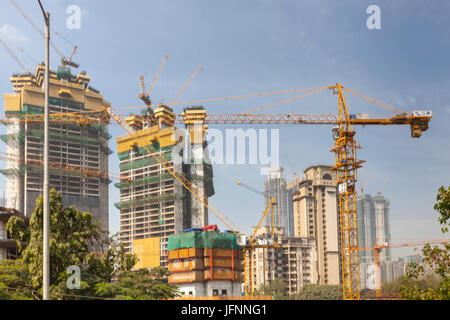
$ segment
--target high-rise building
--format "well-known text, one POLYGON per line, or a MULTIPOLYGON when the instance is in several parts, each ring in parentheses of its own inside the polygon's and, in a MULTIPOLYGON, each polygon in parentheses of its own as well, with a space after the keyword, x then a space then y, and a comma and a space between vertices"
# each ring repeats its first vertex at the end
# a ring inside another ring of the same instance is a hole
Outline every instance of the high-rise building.
POLYGON ((140 264, 144 267, 167 266, 167 243, 169 236, 192 227, 200 227, 208 224, 208 210, 199 200, 208 203, 208 198, 214 194, 212 168, 206 151, 207 145, 205 138, 207 127, 203 122, 207 112, 201 107, 186 108, 183 114, 186 131, 176 128, 174 124, 176 116, 170 107, 162 106, 153 111, 154 120, 146 122, 139 116, 131 116, 126 121, 136 132, 134 138, 128 135, 117 137, 118 153, 121 177, 131 181, 122 181, 115 184, 120 190, 120 201, 114 205, 120 210, 120 236, 126 250, 146 256, 147 265, 140 264), (173 175, 162 166, 161 162, 178 176, 186 180, 198 198, 189 192, 173 175), (190 157, 181 159, 181 155, 190 157))
POLYGON ((315 243, 317 254, 317 273, 318 275, 317 284, 339 284, 341 275, 340 264, 339 241, 339 221, 337 199, 336 175, 330 166, 322 165, 316 165, 307 168, 304 172, 304 176, 301 180, 296 191, 293 193, 294 219, 294 231, 295 237, 312 237, 317 242, 315 243))
MULTIPOLYGON (((251 266, 252 270, 246 274, 248 281, 253 277, 253 288, 258 289, 263 285, 267 285, 272 281, 276 279, 282 279, 286 281, 288 293, 293 294, 297 293, 301 287, 307 284, 313 284, 317 282, 317 272, 316 268, 317 260, 315 241, 313 238, 288 237, 282 228, 275 228, 275 235, 274 244, 279 244, 281 247, 259 247, 252 250, 251 266)), ((272 237, 272 229, 266 226, 262 226, 255 236, 256 240, 264 241, 267 237, 272 237)), ((247 258, 248 264, 251 259, 247 258)), ((251 285, 251 281, 247 282, 251 285)))
MULTIPOLYGON (((390 244, 391 236, 390 238, 389 206, 390 202, 381 195, 373 196, 366 194, 358 195, 357 205, 358 246, 361 248, 372 248, 378 244, 390 244)), ((360 262, 374 262, 373 250, 359 250, 359 258, 360 262)), ((380 261, 390 261, 391 257, 390 248, 386 248, 381 251, 380 256, 380 261)))
MULTIPOLYGON (((89 170, 107 172, 108 168, 108 157, 112 152, 108 147, 108 141, 111 137, 106 126, 102 125, 81 126, 77 123, 61 122, 51 122, 49 128, 49 160, 56 166, 51 166, 49 185, 61 194, 64 206, 73 206, 83 212, 90 212, 94 217, 95 221, 100 222, 103 229, 108 230, 108 191, 109 179, 103 175, 93 176, 82 175, 81 171, 89 170), (82 169, 78 172, 58 169, 58 163, 62 169, 71 166, 82 169)), ((11 80, 15 92, 4 94, 5 113, 8 118, 5 122, 6 134, 1 135, 0 139, 6 143, 6 150, 8 157, 6 169, 0 172, 6 176, 6 207, 18 210, 26 217, 30 217, 34 209, 36 198, 43 193, 43 167, 35 164, 43 160, 44 128, 43 123, 20 121, 19 116, 44 113, 44 81, 45 65, 39 65, 34 73, 13 74, 11 80)), ((60 67, 57 72, 49 71, 49 113, 60 113, 97 111, 101 112, 103 107, 109 107, 110 103, 104 100, 99 91, 89 86, 90 78, 84 71, 76 75, 71 74, 70 69, 60 67)))
MULTIPOLYGON (((372 248, 381 244, 390 244, 391 237, 390 236, 389 208, 390 202, 381 195, 372 196, 368 194, 363 194, 358 196, 356 205, 357 213, 358 244, 359 248, 372 248)), ((367 282, 374 278, 370 276, 374 270, 374 255, 373 250, 359 250, 360 274, 360 282, 361 288, 369 287, 367 282)), ((394 272, 393 265, 388 263, 391 261, 391 253, 390 248, 386 248, 380 251, 380 260, 382 279, 382 283, 392 281, 394 272)))
POLYGON ((282 167, 276 168, 271 168, 268 173, 268 177, 264 183, 264 188, 265 206, 267 207, 271 198, 275 198, 275 202, 272 210, 267 214, 266 221, 266 226, 270 226, 273 224, 277 227, 281 227, 285 230, 287 230, 288 219, 287 212, 288 198, 287 193, 286 182, 284 177, 283 172, 284 171, 282 167))
POLYGON ((287 183, 287 220, 286 229, 285 231, 288 236, 293 237, 294 237, 294 207, 293 196, 298 187, 301 180, 297 173, 294 172, 294 175, 293 180, 287 183))

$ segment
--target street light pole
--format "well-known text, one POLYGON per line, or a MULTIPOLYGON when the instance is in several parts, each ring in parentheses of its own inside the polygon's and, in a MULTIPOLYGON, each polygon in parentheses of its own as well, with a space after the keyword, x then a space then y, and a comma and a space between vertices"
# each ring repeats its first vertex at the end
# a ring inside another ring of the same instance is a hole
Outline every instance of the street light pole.
POLYGON ((45 92, 44 113, 44 174, 43 197, 43 300, 49 300, 50 269, 50 251, 49 244, 50 224, 49 201, 49 75, 50 53, 49 49, 50 43, 50 13, 45 11, 40 0, 38 1, 45 19, 45 38, 46 42, 45 47, 45 81, 44 88, 45 92))

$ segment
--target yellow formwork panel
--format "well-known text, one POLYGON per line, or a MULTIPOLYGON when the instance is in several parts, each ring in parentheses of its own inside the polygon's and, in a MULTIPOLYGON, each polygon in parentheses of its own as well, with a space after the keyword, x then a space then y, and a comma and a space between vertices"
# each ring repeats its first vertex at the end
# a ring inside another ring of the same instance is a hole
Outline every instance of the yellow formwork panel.
POLYGON ((238 260, 242 255, 242 250, 237 249, 217 248, 209 249, 211 248, 205 248, 204 251, 204 255, 205 257, 209 257, 210 256, 210 252, 212 252, 213 257, 230 257, 230 260, 233 254, 236 259, 237 256, 238 260))
MULTIPOLYGON (((213 256, 212 262, 212 266, 215 268, 232 268, 234 263, 234 268, 237 270, 243 270, 243 265, 240 260, 234 259, 234 261, 230 258, 214 258, 213 256)), ((208 269, 211 265, 211 259, 208 257, 204 259, 204 267, 208 269)))
POLYGON ((185 249, 180 249, 172 250, 168 252, 168 259, 171 260, 183 259, 196 257, 198 258, 202 258, 203 256, 203 249, 197 248, 183 248, 185 249))
POLYGON ((169 272, 179 272, 184 271, 201 270, 204 268, 203 261, 203 259, 191 259, 193 260, 179 261, 169 262, 168 267, 169 272))
POLYGON ((131 150, 133 149, 133 145, 137 143, 138 147, 146 146, 151 144, 153 140, 157 140, 161 148, 174 145, 176 142, 173 135, 174 131, 174 127, 170 127, 158 130, 156 129, 157 125, 152 127, 139 130, 137 130, 135 136, 131 137, 127 135, 116 138, 117 146, 117 152, 119 153, 131 150))
POLYGON ((4 102, 5 112, 10 111, 21 111, 21 96, 19 93, 11 94, 6 93, 2 96, 4 97, 4 102))
POLYGON ((168 279, 168 283, 170 284, 183 283, 187 283, 203 281, 203 271, 192 271, 190 272, 183 272, 173 273, 169 275, 168 279))
POLYGON ((213 267, 212 271, 212 275, 211 273, 211 269, 206 269, 204 272, 204 279, 207 280, 227 280, 238 281, 242 282, 243 280, 243 276, 242 272, 238 271, 234 271, 234 279, 233 276, 233 272, 232 270, 224 269, 214 269, 213 267))
POLYGON ((154 237, 152 238, 139 239, 133 241, 133 253, 137 255, 138 261, 134 268, 136 269, 147 268, 151 268, 160 266, 160 237, 154 237))

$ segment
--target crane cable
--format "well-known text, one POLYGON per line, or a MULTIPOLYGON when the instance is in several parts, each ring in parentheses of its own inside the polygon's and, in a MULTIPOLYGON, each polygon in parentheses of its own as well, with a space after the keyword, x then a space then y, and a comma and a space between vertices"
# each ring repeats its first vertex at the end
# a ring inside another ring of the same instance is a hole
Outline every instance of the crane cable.
MULTIPOLYGON (((44 39, 45 37, 45 36, 44 32, 40 29, 36 25, 28 16, 18 5, 14 0, 9 0, 12 5, 21 13, 24 17, 34 28, 44 39)), ((61 58, 64 58, 64 56, 55 46, 51 40, 50 39, 50 44, 52 47, 61 58)))
POLYGON ((366 100, 383 108, 391 112, 396 113, 408 113, 405 111, 400 109, 382 102, 370 97, 358 92, 348 88, 344 87, 341 87, 345 90, 366 100))
MULTIPOLYGON (((167 104, 158 104, 152 105, 149 107, 160 107, 164 105, 169 106, 175 105, 190 104, 208 102, 212 102, 230 100, 255 97, 271 95, 280 94, 300 92, 307 91, 322 89, 329 89, 329 86, 322 86, 320 87, 311 88, 303 89, 298 89, 288 90, 273 92, 260 93, 238 96, 233 96, 221 98, 202 99, 198 100, 187 101, 179 102, 174 102, 167 104)), ((118 110, 143 108, 143 106, 133 106, 129 107, 123 107, 117 108, 118 110)))
POLYGON ((307 94, 291 98, 265 106, 253 109, 249 111, 242 113, 241 113, 237 115, 242 115, 251 113, 272 107, 282 104, 294 101, 299 99, 305 97, 319 93, 323 92, 329 89, 328 86, 327 88, 309 93, 307 94))

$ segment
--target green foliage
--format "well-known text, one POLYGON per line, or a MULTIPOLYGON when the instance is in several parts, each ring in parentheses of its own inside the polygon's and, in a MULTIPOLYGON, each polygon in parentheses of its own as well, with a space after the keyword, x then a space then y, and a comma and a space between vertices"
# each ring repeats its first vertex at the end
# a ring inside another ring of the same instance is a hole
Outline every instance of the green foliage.
POLYGON ((286 297, 287 291, 287 284, 285 280, 281 278, 277 278, 273 280, 267 285, 263 284, 262 284, 258 290, 256 290, 255 294, 258 295, 269 295, 273 296, 277 299, 282 299, 286 297))
MULTIPOLYGON (((81 264, 89 253, 90 245, 94 245, 93 241, 98 240, 103 235, 98 225, 93 223, 93 216, 88 213, 81 213, 72 207, 67 208, 63 208, 61 195, 52 188, 50 192, 50 262, 51 266, 50 273, 50 285, 56 285, 63 273, 65 273, 68 266, 81 264)), ((39 196, 36 201, 36 206, 34 210, 28 227, 21 218, 13 218, 8 221, 8 229, 18 244, 29 236, 28 244, 22 254, 23 261, 28 270, 30 276, 30 280, 34 288, 40 288, 42 285, 42 275, 43 227, 43 197, 39 196)))
MULTIPOLYGON (((176 288, 164 284, 155 278, 166 275, 165 270, 155 270, 153 275, 148 271, 131 271, 138 260, 135 255, 128 254, 120 242, 117 234, 111 237, 101 230, 99 224, 95 223, 91 214, 87 213, 81 213, 73 207, 64 208, 60 194, 51 188, 50 193, 50 295, 52 299, 165 299, 173 297, 177 294, 176 288), (67 284, 71 274, 67 273, 68 266, 78 266, 80 270, 80 289, 69 289, 67 284)), ((41 195, 36 201, 36 206, 29 224, 17 217, 12 217, 7 224, 8 231, 17 243, 26 247, 21 247, 22 260, 10 262, 5 261, 0 264, 0 299, 41 299, 42 284, 43 200, 41 195)))
POLYGON ((29 243, 30 239, 30 231, 27 224, 23 219, 16 216, 12 216, 8 221, 6 226, 12 238, 16 240, 16 242, 19 252, 21 252, 25 246, 29 243))
POLYGON ((448 231, 448 227, 450 222, 450 186, 446 189, 442 186, 438 189, 437 202, 434 206, 434 209, 440 214, 439 221, 442 226, 442 232, 445 233, 448 231))
MULTIPOLYGON (((442 248, 428 244, 422 248, 423 260, 422 264, 410 263, 401 289, 401 296, 407 299, 422 300, 450 300, 450 244, 447 244, 442 248)), ((433 207, 440 214, 439 221, 442 226, 442 233, 448 232, 448 228, 450 216, 450 186, 447 190, 442 186, 438 189, 437 202, 433 207)))
POLYGON ((133 299, 140 300, 145 300, 166 299, 173 298, 179 295, 178 290, 173 286, 167 285, 155 280, 147 269, 144 269, 136 271, 124 271, 119 276, 118 281, 114 282, 96 284, 96 290, 95 295, 106 299, 125 300, 129 300, 133 299))
POLYGON ((398 278, 392 282, 382 284, 382 295, 387 297, 391 297, 400 298, 401 294, 401 289, 404 282, 405 281, 403 276, 398 278))
POLYGON ((161 280, 167 279, 170 273, 167 268, 163 267, 155 267, 150 270, 150 277, 151 275, 154 279, 161 280))
POLYGON ((449 253, 450 245, 448 244, 441 248, 427 244, 422 250, 424 258, 422 264, 414 263, 410 263, 408 266, 401 290, 401 295, 403 298, 415 300, 450 300, 450 255, 449 253))
POLYGON ((28 275, 24 266, 21 260, 4 260, 0 262, 0 300, 28 300, 33 299, 33 292, 32 288, 28 284, 28 275))
POLYGON ((301 300, 343 300, 343 293, 342 295, 343 290, 342 285, 323 285, 309 284, 302 287, 300 291, 294 296, 294 299, 301 300))

